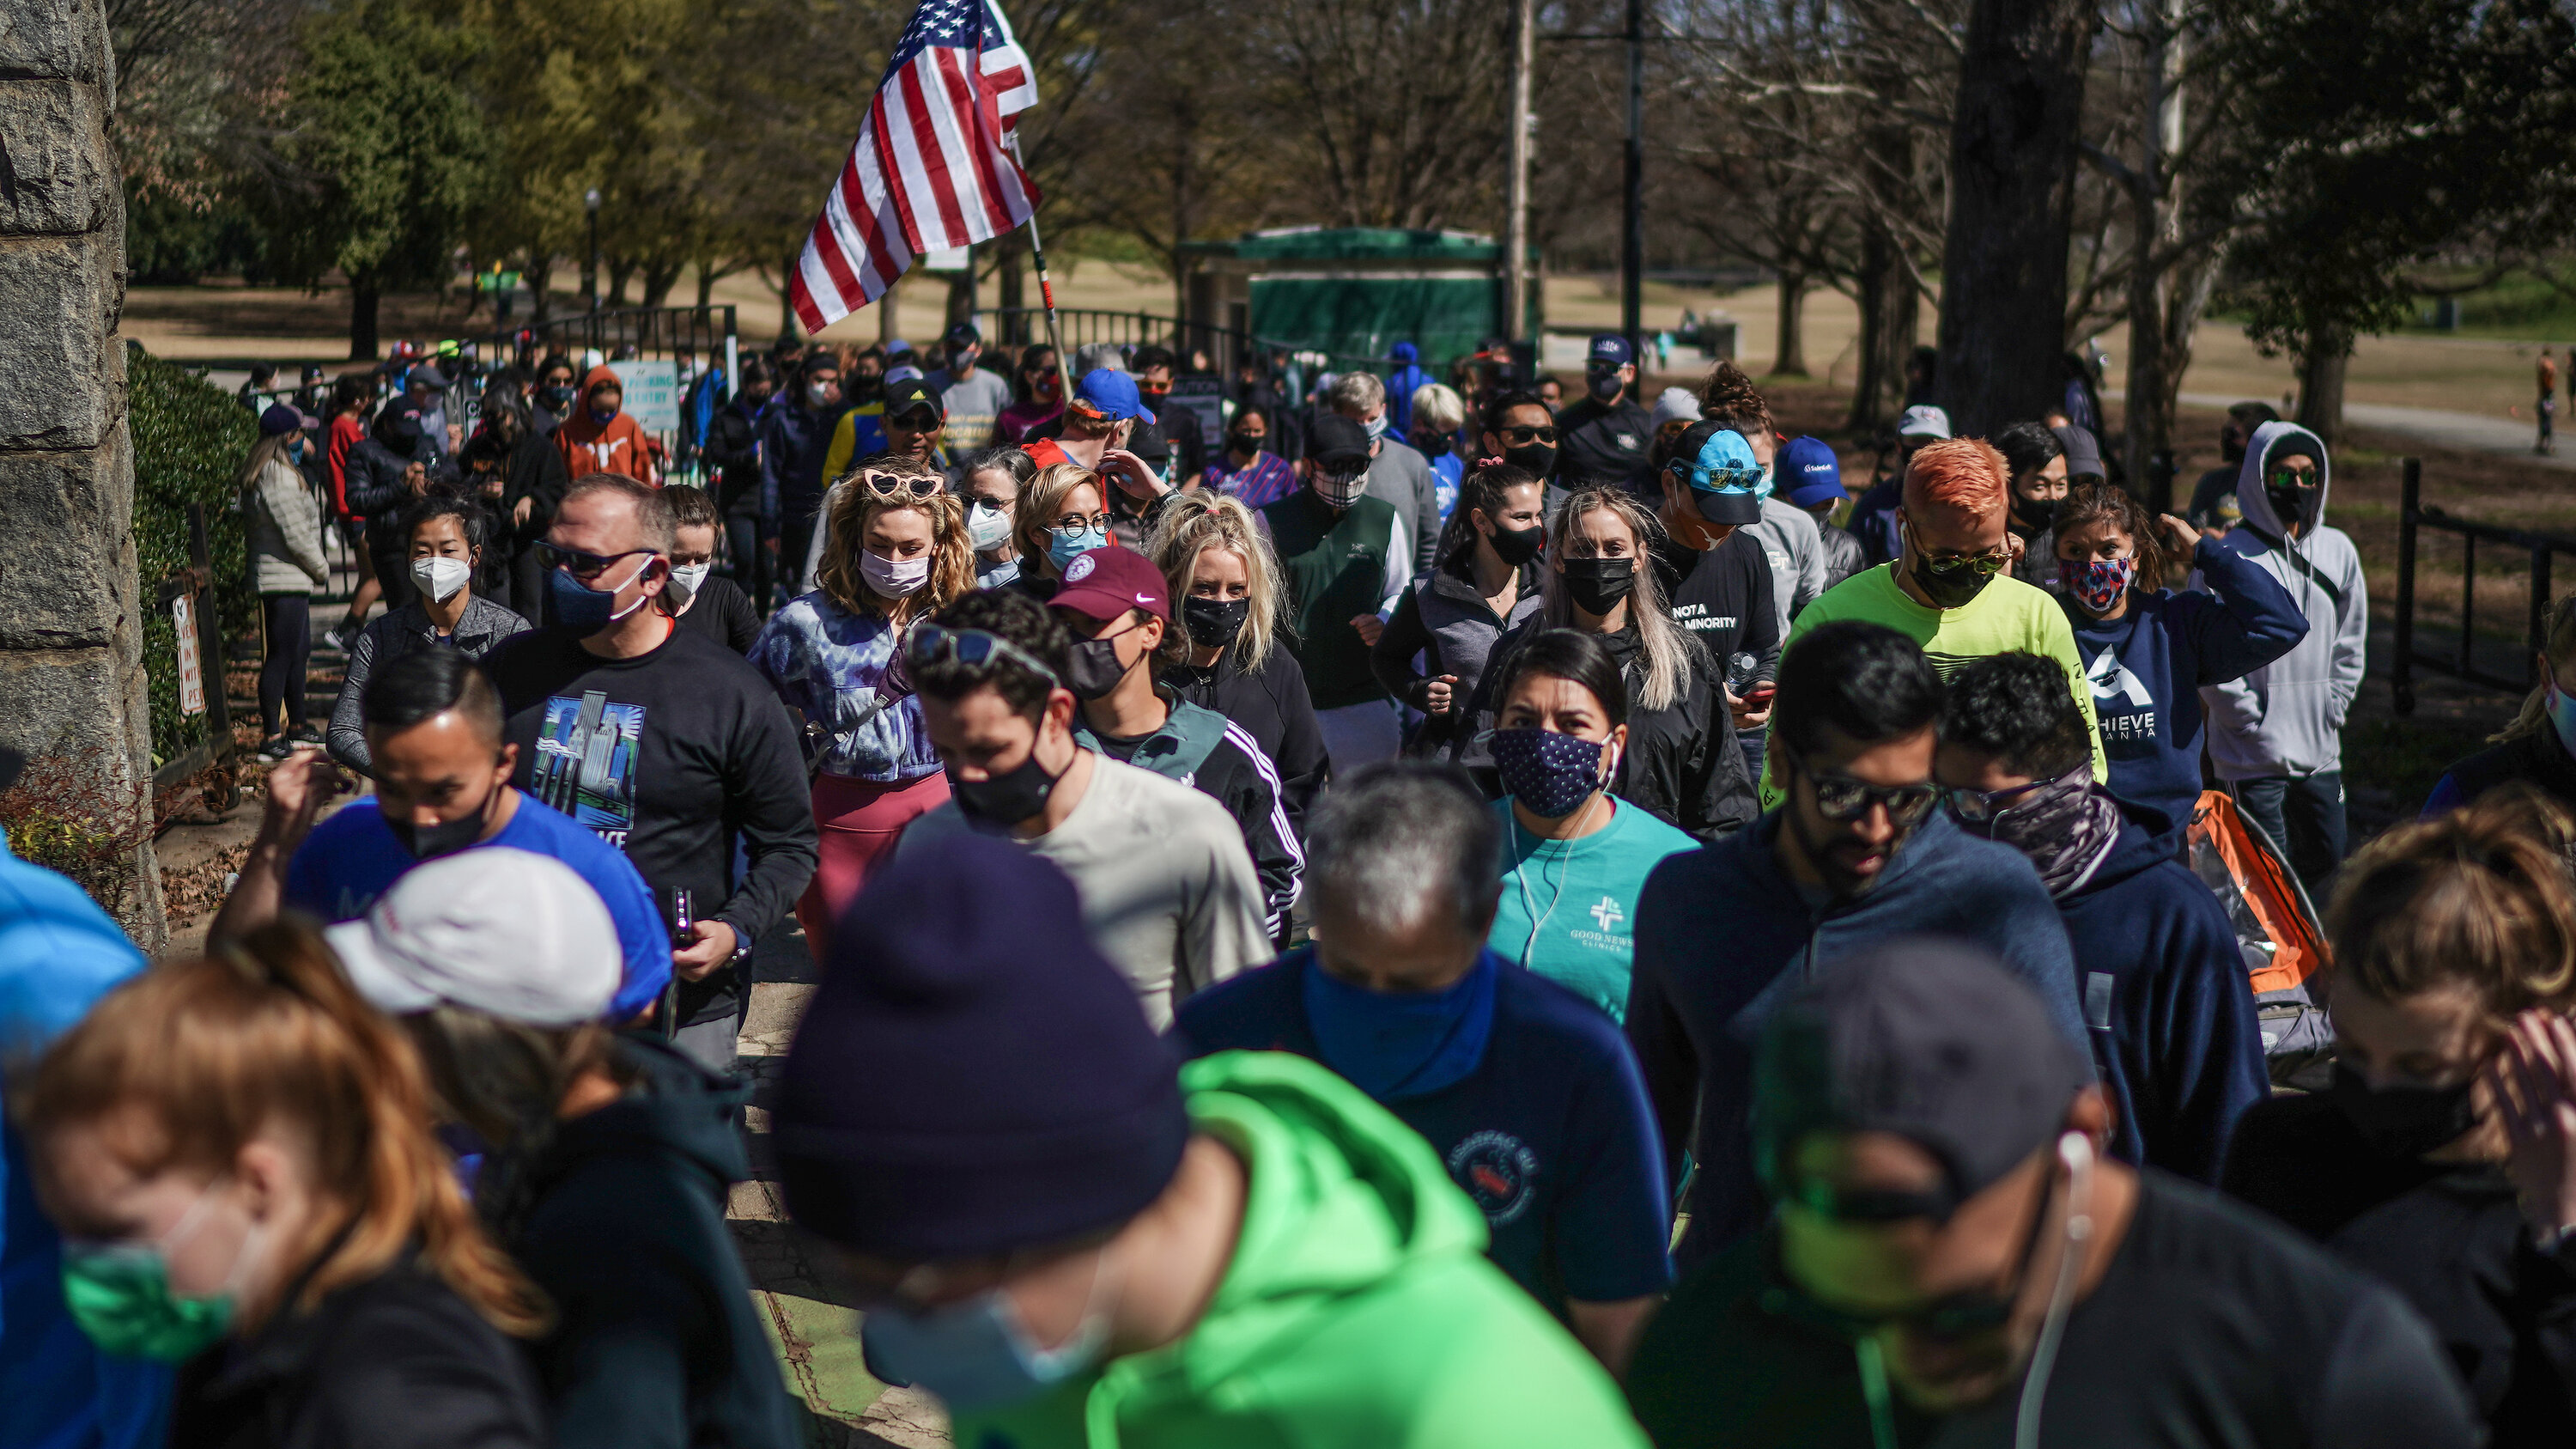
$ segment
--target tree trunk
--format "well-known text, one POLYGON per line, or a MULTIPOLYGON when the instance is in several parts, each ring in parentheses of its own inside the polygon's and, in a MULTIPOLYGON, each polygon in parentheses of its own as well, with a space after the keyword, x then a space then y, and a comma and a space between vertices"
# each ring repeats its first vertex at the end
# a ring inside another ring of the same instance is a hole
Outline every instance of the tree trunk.
POLYGON ((1807 377, 1808 370, 1803 351, 1803 303, 1809 284, 1804 272, 1783 270, 1778 279, 1778 314, 1773 374, 1779 376, 1807 377))
POLYGON ((370 275, 350 279, 350 361, 369 361, 379 356, 379 329, 380 287, 376 278, 370 275))
POLYGON ((1000 342, 1017 347, 1027 339, 1028 331, 1025 321, 1014 312, 1025 305, 1024 272, 1021 257, 1025 245, 1023 231, 1015 230, 999 240, 1000 256, 997 263, 998 305, 1003 313, 1004 322, 1000 342))
POLYGON ((542 325, 553 318, 553 303, 550 286, 554 263, 552 256, 540 258, 532 258, 523 269, 523 277, 530 290, 532 302, 531 325, 542 325))
POLYGON ((900 335, 897 312, 899 294, 907 273, 892 278, 876 301, 878 332, 877 340, 881 345, 897 339, 900 335))
POLYGON ((676 284, 683 265, 680 260, 675 258, 650 261, 644 264, 642 272, 642 305, 657 308, 667 305, 669 294, 676 284))
POLYGON ((2350 329, 2339 324, 2323 324, 2311 329, 2299 359, 2301 383, 2296 421, 2331 447, 2338 443, 2343 417, 2346 374, 2354 340, 2350 329))
POLYGON ((2034 415, 2054 393, 2064 347, 2066 276, 2072 217, 2073 181, 2089 45, 2100 23, 2100 8, 2086 0, 1974 0, 1970 14, 1952 137, 1951 206, 1944 251, 1938 388, 1956 435, 1981 435, 2011 420, 2034 415))
POLYGON ((2157 455, 2170 449, 2174 400, 2168 382, 2177 371, 2167 353, 2165 280, 2151 260, 2163 231, 2160 200, 2149 176, 2139 176, 2131 185, 2133 243, 2128 297, 2129 353, 2125 409, 2125 471, 2131 485, 2154 514, 2172 511, 2171 480, 2157 468, 2157 455))
POLYGON ((978 295, 975 248, 971 244, 966 250, 966 265, 951 279, 946 300, 944 327, 962 321, 969 321, 978 309, 978 295))
POLYGON ((1856 280, 1856 301, 1860 315, 1857 345, 1857 371, 1847 427, 1866 438, 1880 435, 1891 422, 1890 399, 1901 386, 1901 369, 1891 378, 1882 365, 1888 351, 1885 336, 1895 324, 1887 286, 1894 243, 1882 226, 1865 222, 1860 270, 1856 280))
MULTIPOLYGON (((792 302, 792 285, 802 258, 800 241, 798 250, 789 254, 778 274, 779 279, 773 288, 779 304, 777 339, 782 342, 794 342, 799 336, 799 321, 792 302)), ((780 385, 783 389, 787 384, 782 378, 780 385)))
POLYGON ((613 258, 608 261, 609 286, 606 305, 611 308, 622 308, 626 306, 626 287, 635 270, 635 264, 629 260, 613 258))

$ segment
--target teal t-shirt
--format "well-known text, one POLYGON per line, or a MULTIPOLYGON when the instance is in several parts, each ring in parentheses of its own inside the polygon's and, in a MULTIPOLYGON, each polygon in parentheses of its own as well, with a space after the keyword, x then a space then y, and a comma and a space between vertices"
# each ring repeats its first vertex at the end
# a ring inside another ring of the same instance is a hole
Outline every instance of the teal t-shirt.
POLYGON ((1648 874, 1663 858, 1697 848, 1699 842, 1634 804, 1617 800, 1608 826, 1569 842, 1535 836, 1519 824, 1508 797, 1495 805, 1505 825, 1507 850, 1501 902, 1488 942, 1490 949, 1598 1004, 1614 1021, 1623 1020, 1632 965, 1635 906, 1648 874))

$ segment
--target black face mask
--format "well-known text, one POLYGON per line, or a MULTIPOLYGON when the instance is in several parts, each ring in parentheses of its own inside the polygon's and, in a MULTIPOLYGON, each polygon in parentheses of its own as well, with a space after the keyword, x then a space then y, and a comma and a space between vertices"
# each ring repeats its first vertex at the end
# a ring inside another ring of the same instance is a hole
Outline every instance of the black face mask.
POLYGON ((1977 560, 1965 559, 1936 564, 1918 552, 1913 554, 1911 566, 1914 581, 1935 608, 1946 610, 1963 607, 1977 597, 1998 572, 1980 572, 1977 560))
POLYGON ((1184 626, 1192 643, 1202 648, 1221 648, 1236 640, 1249 617, 1250 603, 1249 597, 1227 600, 1193 596, 1183 600, 1182 612, 1184 626))
POLYGON ((574 395, 574 388, 569 385, 552 385, 538 389, 538 402, 551 413, 561 415, 570 408, 574 395))
POLYGON ((1117 659, 1114 637, 1080 641, 1074 644, 1068 654, 1066 687, 1079 699, 1087 701, 1102 698, 1117 688, 1127 671, 1117 659))
POLYGON ((1505 448, 1501 455, 1505 463, 1528 472, 1543 481, 1553 475, 1559 450, 1554 446, 1533 443, 1525 446, 1505 448))
POLYGON ((1519 529, 1505 529, 1497 526, 1488 537, 1488 542, 1498 558, 1508 566, 1518 568, 1537 556, 1544 543, 1544 528, 1541 524, 1519 529))
POLYGON ((846 380, 844 390, 846 400, 856 403, 863 403, 881 400, 884 395, 885 385, 881 374, 856 374, 846 380))
POLYGON ((2316 489, 2307 487, 2276 487, 2267 484, 2264 492, 2281 526, 2306 528, 2309 523, 2311 505, 2318 494, 2316 489))
POLYGON ((2475 1128, 2478 1119, 2472 1095, 2474 1077, 2448 1088, 2406 1086, 2373 1089, 2362 1075, 2340 1062, 2336 1067, 2330 1093, 2335 1105, 2374 1151, 2393 1158, 2418 1158, 2450 1143, 2475 1128))
POLYGON ((1592 376, 1588 380, 1589 391, 1597 400, 1606 403, 1616 399, 1625 386, 1615 371, 1592 376))
POLYGON ((2062 506, 2062 499, 2034 500, 2015 497, 2014 504, 2015 521, 2033 535, 2044 533, 2053 527, 2062 506))
POLYGON ((1266 443, 1267 438, 1266 434, 1254 434, 1238 432, 1229 435, 1228 442, 1230 449, 1247 456, 1257 453, 1266 443))
POLYGON ((492 797, 488 795, 481 807, 465 817, 426 827, 415 826, 410 820, 398 820, 389 815, 383 817, 384 824, 400 846, 416 860, 427 860, 456 853, 476 843, 487 826, 492 797))
POLYGON ((1572 603, 1595 617, 1607 615, 1630 594, 1634 581, 1634 560, 1626 558, 1565 558, 1562 577, 1572 603))
POLYGON ((968 823, 989 833, 1000 833, 1041 813, 1061 776, 1050 776, 1037 764, 1034 748, 1019 767, 981 781, 952 780, 951 791, 968 823))

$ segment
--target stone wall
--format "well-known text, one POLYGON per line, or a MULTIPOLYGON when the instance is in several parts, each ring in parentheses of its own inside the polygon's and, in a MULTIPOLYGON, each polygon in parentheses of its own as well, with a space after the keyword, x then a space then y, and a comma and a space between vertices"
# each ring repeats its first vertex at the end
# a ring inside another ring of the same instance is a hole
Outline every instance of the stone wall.
POLYGON ((96 770, 102 786, 136 795, 140 884, 127 921, 146 949, 158 949, 164 934, 158 877, 148 836, 149 722, 140 652, 140 599, 132 531, 133 463, 127 435, 123 355, 114 338, 124 287, 122 200, 110 128, 115 82, 103 0, 0 0, 0 510, 14 543, 0 555, 0 741, 34 757, 69 756, 96 770))

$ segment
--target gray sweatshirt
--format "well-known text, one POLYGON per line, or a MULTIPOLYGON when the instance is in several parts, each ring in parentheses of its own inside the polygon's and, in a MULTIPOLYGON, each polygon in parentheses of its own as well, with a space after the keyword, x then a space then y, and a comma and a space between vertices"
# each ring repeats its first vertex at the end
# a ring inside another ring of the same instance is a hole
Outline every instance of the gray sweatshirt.
POLYGON ((2340 770, 2340 732, 2364 674, 2368 613, 2363 572, 2356 549, 2346 534, 2322 523, 2331 483, 2327 449, 2315 435, 2291 422, 2270 422, 2257 429, 2241 466, 2236 490, 2244 519, 2221 543, 2269 571, 2298 602, 2310 625, 2306 636, 2284 656, 2236 681, 2199 690, 2209 717, 2208 748, 2217 775, 2229 782, 2261 777, 2302 776, 2340 770), (2313 519, 2294 538, 2285 531, 2263 485, 2267 462, 2294 440, 2317 460, 2320 483, 2313 519))

